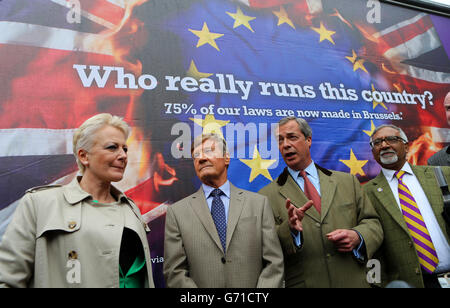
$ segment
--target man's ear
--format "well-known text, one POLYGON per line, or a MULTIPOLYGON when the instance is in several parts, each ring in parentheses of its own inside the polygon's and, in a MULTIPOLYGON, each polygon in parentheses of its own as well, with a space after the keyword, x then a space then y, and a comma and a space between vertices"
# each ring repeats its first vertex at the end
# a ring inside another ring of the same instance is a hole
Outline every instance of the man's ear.
POLYGON ((225 163, 227 167, 229 166, 230 162, 231 158, 230 160, 230 155, 227 151, 225 154, 225 163))

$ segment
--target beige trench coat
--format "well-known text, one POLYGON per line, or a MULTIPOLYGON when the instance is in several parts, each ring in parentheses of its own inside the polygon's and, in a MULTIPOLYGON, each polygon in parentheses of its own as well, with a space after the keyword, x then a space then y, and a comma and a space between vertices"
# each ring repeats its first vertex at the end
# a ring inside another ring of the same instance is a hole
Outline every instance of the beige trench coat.
POLYGON ((121 202, 120 206, 107 209, 107 216, 103 215, 92 217, 90 195, 81 189, 76 178, 70 184, 63 186, 47 186, 30 189, 21 200, 3 237, 0 244, 0 287, 119 287, 119 261, 121 237, 124 225, 130 226, 138 234, 143 246, 147 266, 146 285, 150 287, 154 287, 151 264, 150 253, 146 233, 150 231, 133 201, 113 187, 112 193, 116 195, 121 202))

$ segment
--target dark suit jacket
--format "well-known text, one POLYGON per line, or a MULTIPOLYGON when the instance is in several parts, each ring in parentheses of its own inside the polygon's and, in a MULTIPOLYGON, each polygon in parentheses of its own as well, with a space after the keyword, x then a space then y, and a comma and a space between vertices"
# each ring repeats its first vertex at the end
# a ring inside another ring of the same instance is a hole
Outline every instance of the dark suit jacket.
POLYGON ((447 146, 436 153, 428 159, 427 163, 431 166, 450 166, 450 146, 447 146))
MULTIPOLYGON (((380 217, 384 232, 384 241, 378 256, 381 262, 381 268, 383 272, 383 285, 395 280, 402 280, 416 287, 424 287, 421 270, 416 250, 400 209, 391 190, 388 182, 381 171, 378 176, 364 185, 363 189, 366 191, 380 217)), ((435 178, 433 167, 423 166, 416 166, 410 165, 413 171, 422 187, 433 210, 440 226, 449 241, 449 230, 445 223, 441 214, 443 210, 443 198, 439 187, 435 178)), ((450 183, 450 167, 442 167, 447 183, 450 183)))
POLYGON ((255 193, 240 189, 231 185, 231 195, 227 227, 226 251, 225 255, 202 188, 195 193, 169 207, 167 211, 166 220, 164 255, 164 275, 168 287, 175 288, 197 287, 208 288, 276 288, 282 286, 284 276, 283 257, 279 240, 277 236, 272 212, 266 197, 255 193))
POLYGON ((260 193, 267 196, 274 212, 277 229, 285 257, 285 265, 286 287, 369 287, 366 277, 366 265, 356 261, 352 253, 339 253, 334 244, 327 239, 326 234, 337 229, 353 229, 359 232, 364 239, 368 258, 379 248, 383 239, 383 232, 377 215, 369 200, 362 190, 360 183, 356 177, 347 173, 323 169, 316 165, 318 169, 321 191, 321 215, 312 207, 307 211, 303 221, 303 243, 300 250, 295 245, 288 224, 288 215, 285 206, 286 199, 289 198, 294 206, 299 207, 303 206, 308 200, 301 189, 286 169, 276 180, 262 189, 260 193))

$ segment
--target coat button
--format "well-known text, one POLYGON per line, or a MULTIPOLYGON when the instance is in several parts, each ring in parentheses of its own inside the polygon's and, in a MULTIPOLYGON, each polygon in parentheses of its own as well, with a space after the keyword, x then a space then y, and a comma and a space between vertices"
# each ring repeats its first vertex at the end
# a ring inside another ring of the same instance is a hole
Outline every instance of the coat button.
POLYGON ((76 251, 70 251, 68 255, 69 259, 76 259, 78 258, 77 253, 76 251))
POLYGON ((70 221, 68 225, 69 229, 74 229, 77 225, 78 224, 74 221, 70 221))
POLYGON ((224 265, 226 263, 226 259, 223 257, 222 256, 221 261, 224 265))

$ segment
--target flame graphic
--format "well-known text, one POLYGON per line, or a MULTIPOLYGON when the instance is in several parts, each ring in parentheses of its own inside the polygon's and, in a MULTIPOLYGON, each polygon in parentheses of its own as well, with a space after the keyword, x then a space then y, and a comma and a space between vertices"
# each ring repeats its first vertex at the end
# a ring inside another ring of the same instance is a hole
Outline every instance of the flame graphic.
POLYGON ((412 142, 411 142, 409 146, 408 157, 408 163, 415 165, 427 165, 427 159, 439 150, 439 148, 433 141, 428 127, 422 127, 422 130, 425 131, 424 133, 412 142))
MULTIPOLYGON (((150 138, 144 135, 143 131, 133 123, 137 104, 141 103, 141 98, 144 90, 140 88, 121 92, 112 90, 116 96, 128 95, 127 107, 124 119, 131 124, 132 131, 128 140, 129 151, 127 172, 124 180, 127 187, 133 187, 125 192, 136 202, 143 215, 159 207, 160 202, 155 202, 162 186, 170 186, 177 180, 176 171, 165 163, 163 155, 159 153, 152 153, 152 146, 150 138)), ((99 34, 100 39, 90 43, 96 48, 108 48, 112 56, 114 65, 122 67, 127 73, 131 72, 136 76, 142 75, 143 65, 141 61, 133 55, 136 51, 144 47, 147 42, 148 34, 144 27, 144 23, 133 15, 134 10, 149 0, 129 0, 124 2, 124 11, 122 19, 113 27, 99 34)), ((165 210, 150 216, 154 219, 165 213, 165 210)))

